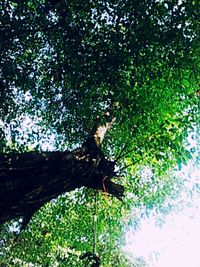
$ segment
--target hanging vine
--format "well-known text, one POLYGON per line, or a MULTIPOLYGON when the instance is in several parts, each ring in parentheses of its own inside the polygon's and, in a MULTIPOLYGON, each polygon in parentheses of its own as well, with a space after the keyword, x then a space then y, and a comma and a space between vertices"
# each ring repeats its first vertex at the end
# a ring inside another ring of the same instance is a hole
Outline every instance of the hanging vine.
POLYGON ((99 267, 101 263, 99 256, 98 258, 97 249, 97 212, 98 198, 97 200, 98 195, 98 191, 96 190, 95 189, 94 201, 94 205, 93 222, 93 252, 87 252, 83 254, 80 256, 80 260, 83 260, 84 262, 84 267, 90 267, 88 266, 95 267, 99 267))

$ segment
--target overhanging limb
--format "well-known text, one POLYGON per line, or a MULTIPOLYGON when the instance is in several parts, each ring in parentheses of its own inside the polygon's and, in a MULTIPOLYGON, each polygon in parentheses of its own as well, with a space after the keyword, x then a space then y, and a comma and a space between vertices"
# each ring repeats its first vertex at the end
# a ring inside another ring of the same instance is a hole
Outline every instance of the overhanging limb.
POLYGON ((100 144, 97 140, 102 140, 106 133, 113 123, 113 119, 106 115, 105 118, 105 126, 97 124, 93 130, 93 132, 82 146, 74 151, 58 152, 36 152, 20 153, 0 154, 0 224, 8 220, 18 217, 29 218, 46 203, 62 194, 83 186, 94 189, 105 191, 110 194, 120 199, 123 195, 124 191, 124 187, 111 181, 115 174, 115 162, 107 160, 100 149, 100 144), (101 138, 99 135, 101 127, 105 127, 101 138))

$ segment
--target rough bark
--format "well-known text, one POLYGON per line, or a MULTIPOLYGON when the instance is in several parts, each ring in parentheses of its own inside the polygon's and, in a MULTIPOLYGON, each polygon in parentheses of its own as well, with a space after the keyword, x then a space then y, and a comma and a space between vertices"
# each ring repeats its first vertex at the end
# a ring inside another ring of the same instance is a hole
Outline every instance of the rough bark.
POLYGON ((114 170, 115 166, 115 163, 106 159, 98 146, 90 137, 80 148, 70 152, 31 152, 19 154, 13 153, 0 155, 0 223, 3 223, 8 220, 18 217, 23 217, 27 222, 37 210, 47 202, 63 193, 68 192, 83 186, 99 190, 102 190, 119 198, 123 196, 124 188, 120 185, 116 184, 111 181, 111 179, 115 174, 114 170))

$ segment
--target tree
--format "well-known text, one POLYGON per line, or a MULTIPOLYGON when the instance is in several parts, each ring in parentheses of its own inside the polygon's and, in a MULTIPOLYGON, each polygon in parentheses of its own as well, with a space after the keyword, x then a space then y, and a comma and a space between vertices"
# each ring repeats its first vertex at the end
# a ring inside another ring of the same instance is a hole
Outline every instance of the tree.
MULTIPOLYGON (((1 156, 1 185, 0 198, 3 200, 0 206, 1 214, 0 224, 8 220, 18 217, 23 217, 23 223, 22 227, 24 228, 32 217, 35 212, 48 201, 65 192, 71 191, 77 188, 84 186, 105 191, 118 197, 122 197, 124 191, 123 186, 111 182, 111 178, 115 175, 114 169, 115 165, 114 161, 107 160, 99 148, 96 139, 99 138, 98 133, 101 127, 99 125, 88 138, 81 148, 76 149, 71 152, 49 152, 43 153, 34 152, 5 154, 1 156)), ((107 127, 112 122, 109 122, 107 127)))
MULTIPOLYGON (((149 206, 161 203, 165 195, 170 193, 170 179, 165 177, 168 170, 187 161, 192 155, 183 142, 187 137, 189 129, 196 127, 199 119, 198 104, 199 95, 198 72, 198 45, 199 31, 196 21, 198 21, 198 6, 197 1, 118 1, 64 1, 4 0, 2 4, 1 53, 0 112, 1 159, 0 164, 1 171, 0 204, 1 223, 16 217, 23 217, 24 226, 38 209, 45 203, 63 193, 83 186, 104 191, 120 198, 125 186, 125 191, 138 198, 138 203, 149 206), (98 130, 100 126, 111 124, 113 125, 108 132, 101 147, 95 138, 100 136, 98 130), (143 169, 151 171, 153 179, 141 180, 140 176, 143 169), (124 176, 115 183, 110 179, 120 175, 124 176), (48 149, 53 151, 41 152, 48 149)), ((125 214, 134 200, 126 195, 126 203, 122 213, 125 214)), ((56 202, 57 212, 60 205, 59 198, 56 202)), ((101 240, 101 245, 110 242, 101 240)), ((114 249, 115 239, 110 246, 114 249)), ((120 204, 112 204, 118 208, 120 204)))

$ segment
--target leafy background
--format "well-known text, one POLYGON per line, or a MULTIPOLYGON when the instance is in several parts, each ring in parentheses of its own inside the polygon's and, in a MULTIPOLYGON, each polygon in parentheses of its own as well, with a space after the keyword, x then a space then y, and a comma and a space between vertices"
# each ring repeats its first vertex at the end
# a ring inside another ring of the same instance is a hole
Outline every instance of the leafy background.
MULTIPOLYGON (((108 157, 116 160, 118 165, 118 179, 126 188, 126 196, 122 202, 98 193, 98 250, 104 266, 132 266, 122 251, 121 246, 124 241, 121 237, 125 225, 137 225, 139 218, 132 212, 133 207, 145 207, 147 211, 155 207, 160 208, 167 196, 171 195, 175 197, 181 185, 181 180, 175 179, 171 172, 177 165, 179 169, 190 159, 199 157, 197 149, 187 142, 189 136, 199 131, 199 46, 198 1, 192 1, 77 1, 36 1, 32 0, 16 1, 2 0, 1 33, 1 46, 0 121, 0 149, 2 153, 13 151, 23 152, 33 150, 69 150, 81 145, 93 125, 94 119, 109 110, 116 117, 116 121, 106 138, 102 148, 108 157)), ((74 266, 81 264, 77 256, 92 249, 93 231, 94 192, 87 189, 81 189, 53 200, 36 213, 32 221, 16 242, 14 238, 18 229, 18 222, 11 222, 1 226, 1 263, 10 266, 22 266, 31 263, 35 266, 74 266)), ((144 263, 137 262, 138 266, 144 263)))

